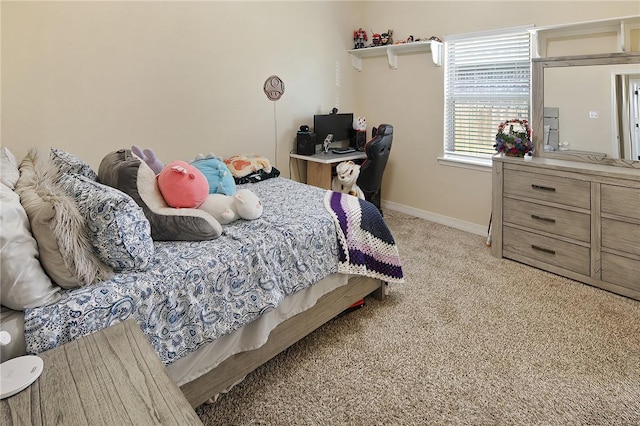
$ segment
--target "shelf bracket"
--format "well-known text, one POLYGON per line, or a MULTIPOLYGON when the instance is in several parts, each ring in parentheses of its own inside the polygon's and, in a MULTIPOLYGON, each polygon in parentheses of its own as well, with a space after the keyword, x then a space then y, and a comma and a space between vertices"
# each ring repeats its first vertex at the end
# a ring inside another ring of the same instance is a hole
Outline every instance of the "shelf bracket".
POLYGON ((394 70, 398 69, 397 68, 397 54, 393 49, 389 48, 387 48, 386 53, 387 53, 388 63, 390 68, 394 70))
POLYGON ((430 46, 431 50, 432 60, 434 66, 442 66, 442 59, 443 43, 435 41, 432 41, 430 46))
POLYGON ((353 68, 358 71, 362 71, 362 58, 357 56, 354 54, 350 54, 351 58, 351 63, 353 68))

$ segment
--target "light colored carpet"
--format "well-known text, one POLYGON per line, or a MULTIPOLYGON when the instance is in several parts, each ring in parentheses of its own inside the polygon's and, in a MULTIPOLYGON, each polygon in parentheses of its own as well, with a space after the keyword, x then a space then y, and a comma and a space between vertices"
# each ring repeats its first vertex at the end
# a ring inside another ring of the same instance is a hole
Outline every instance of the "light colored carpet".
POLYGON ((393 286, 384 302, 367 297, 365 307, 328 323, 266 364, 213 404, 196 408, 205 425, 425 425, 567 425, 640 425, 640 302, 509 261, 493 258, 482 237, 388 210, 384 216, 395 237, 402 258, 407 283, 393 286))

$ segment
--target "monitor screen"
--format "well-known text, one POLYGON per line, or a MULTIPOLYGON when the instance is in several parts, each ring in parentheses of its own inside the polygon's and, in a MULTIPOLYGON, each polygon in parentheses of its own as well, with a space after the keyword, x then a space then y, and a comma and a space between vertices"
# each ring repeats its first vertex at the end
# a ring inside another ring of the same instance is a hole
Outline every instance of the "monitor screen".
POLYGON ((355 136, 355 131, 353 128, 353 113, 338 113, 336 114, 314 115, 314 132, 316 135, 316 141, 318 144, 322 144, 329 133, 334 134, 333 142, 340 142, 347 141, 349 145, 353 145, 353 140, 355 136))

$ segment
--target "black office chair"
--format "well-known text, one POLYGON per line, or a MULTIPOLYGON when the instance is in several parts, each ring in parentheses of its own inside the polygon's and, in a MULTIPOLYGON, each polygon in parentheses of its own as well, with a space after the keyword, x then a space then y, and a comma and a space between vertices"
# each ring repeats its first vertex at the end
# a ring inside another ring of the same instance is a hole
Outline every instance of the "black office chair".
POLYGON ((384 171, 390 152, 393 136, 393 126, 388 124, 380 124, 377 129, 375 127, 372 132, 372 138, 365 146, 365 150, 367 158, 362 165, 357 183, 365 195, 365 199, 371 202, 382 212, 380 208, 381 184, 384 171))

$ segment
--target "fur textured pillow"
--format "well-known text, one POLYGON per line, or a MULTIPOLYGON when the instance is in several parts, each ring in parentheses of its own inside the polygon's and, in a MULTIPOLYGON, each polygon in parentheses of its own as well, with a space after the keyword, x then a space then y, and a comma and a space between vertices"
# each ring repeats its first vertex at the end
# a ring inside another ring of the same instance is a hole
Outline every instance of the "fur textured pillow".
POLYGON ((38 243, 41 264, 51 279, 63 288, 72 288, 86 285, 109 278, 113 272, 94 254, 87 232, 84 219, 75 202, 57 183, 60 171, 56 165, 51 162, 45 162, 40 159, 37 150, 31 149, 20 165, 20 177, 16 186, 16 191, 20 196, 21 202, 29 218, 33 235, 38 243))
POLYGON ((154 240, 174 240, 195 241, 208 240, 218 238, 222 232, 222 227, 218 221, 209 214, 199 209, 184 208, 176 209, 168 206, 158 188, 155 173, 147 164, 133 155, 129 149, 122 149, 106 155, 100 165, 98 173, 100 182, 113 187, 129 195, 137 204, 141 206, 151 226, 151 235, 154 240))

